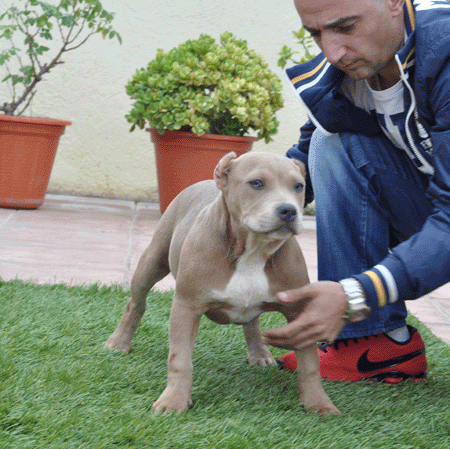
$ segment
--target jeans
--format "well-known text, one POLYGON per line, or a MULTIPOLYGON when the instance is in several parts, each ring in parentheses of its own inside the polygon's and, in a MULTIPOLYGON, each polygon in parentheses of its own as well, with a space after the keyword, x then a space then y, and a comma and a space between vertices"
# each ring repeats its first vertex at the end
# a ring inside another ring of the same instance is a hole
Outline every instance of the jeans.
MULTIPOLYGON (((388 255, 390 248, 417 233, 432 210, 432 204, 426 193, 429 178, 417 170, 411 160, 404 151, 395 147, 384 135, 366 136, 343 133, 326 136, 319 130, 315 130, 311 140, 308 162, 315 200, 317 228, 318 263, 318 279, 336 281, 361 273, 379 263, 388 255)), ((338 338, 362 337, 387 332, 405 325, 406 307, 401 298, 395 303, 374 309, 368 318, 359 322, 346 324, 338 338)))

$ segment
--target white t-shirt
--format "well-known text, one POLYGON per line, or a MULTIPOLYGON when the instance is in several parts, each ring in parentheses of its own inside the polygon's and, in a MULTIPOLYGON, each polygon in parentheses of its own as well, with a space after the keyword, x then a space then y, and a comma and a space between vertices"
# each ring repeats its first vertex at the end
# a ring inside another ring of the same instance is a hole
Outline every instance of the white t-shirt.
MULTIPOLYGON (((376 117, 381 128, 387 137, 393 144, 397 148, 404 150, 411 159, 419 171, 429 175, 434 174, 434 169, 426 160, 424 156, 419 154, 410 147, 405 125, 408 112, 411 105, 404 99, 410 97, 404 94, 405 87, 402 81, 397 82, 394 86, 384 90, 373 90, 370 86, 367 80, 361 80, 355 81, 348 77, 345 77, 341 85, 341 92, 356 106, 366 111, 376 117)), ((432 151, 432 144, 429 136, 422 125, 416 119, 415 121, 420 139, 413 144, 420 146, 431 155, 432 151)))
POLYGON ((407 107, 404 103, 404 87, 402 81, 397 82, 395 85, 387 89, 378 91, 371 88, 367 80, 362 80, 354 81, 346 77, 341 86, 342 93, 354 104, 372 114, 375 114, 382 129, 385 134, 396 147, 404 150, 410 154, 410 150, 405 140, 406 135, 405 130, 405 123, 407 111, 407 107))

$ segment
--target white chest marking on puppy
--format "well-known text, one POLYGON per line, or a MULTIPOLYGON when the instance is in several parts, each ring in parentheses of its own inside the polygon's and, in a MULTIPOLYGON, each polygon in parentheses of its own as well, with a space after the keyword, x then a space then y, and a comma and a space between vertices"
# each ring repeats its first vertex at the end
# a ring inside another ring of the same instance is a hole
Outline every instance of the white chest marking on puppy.
POLYGON ((248 322, 257 316, 262 312, 261 305, 264 302, 277 302, 276 297, 270 294, 268 280, 264 270, 266 260, 257 253, 244 253, 239 259, 235 271, 228 284, 225 291, 213 291, 214 298, 227 303, 231 308, 224 309, 223 312, 227 314, 233 323, 240 324, 248 322))

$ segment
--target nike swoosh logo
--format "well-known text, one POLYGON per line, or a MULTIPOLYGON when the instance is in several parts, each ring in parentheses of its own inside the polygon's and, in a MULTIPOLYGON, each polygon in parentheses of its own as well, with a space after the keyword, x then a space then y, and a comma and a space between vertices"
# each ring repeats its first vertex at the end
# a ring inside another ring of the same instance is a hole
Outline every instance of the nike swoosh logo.
POLYGON ((413 359, 417 357, 425 352, 425 348, 421 348, 413 352, 386 360, 377 362, 373 362, 369 361, 367 356, 369 351, 364 352, 357 362, 357 370, 362 373, 366 373, 391 367, 408 361, 413 359))

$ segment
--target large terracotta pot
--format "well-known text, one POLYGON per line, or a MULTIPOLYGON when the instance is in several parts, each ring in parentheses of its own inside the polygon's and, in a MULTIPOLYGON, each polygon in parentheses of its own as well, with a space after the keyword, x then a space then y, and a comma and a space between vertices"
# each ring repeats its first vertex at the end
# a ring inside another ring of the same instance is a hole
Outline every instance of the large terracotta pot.
POLYGON ((16 116, 10 116, 0 115, 0 207, 4 207, 24 209, 33 209, 42 205, 47 188, 60 136, 64 133, 66 126, 72 122, 58 120, 16 116))
POLYGON ((253 137, 243 137, 207 134, 199 136, 192 133, 175 131, 165 131, 162 135, 153 129, 148 129, 155 147, 160 205, 161 212, 163 212, 178 193, 190 185, 203 180, 212 179, 214 169, 221 157, 231 151, 235 151, 238 156, 250 151, 253 143, 257 139, 253 137))

